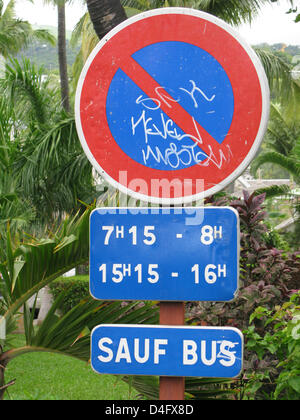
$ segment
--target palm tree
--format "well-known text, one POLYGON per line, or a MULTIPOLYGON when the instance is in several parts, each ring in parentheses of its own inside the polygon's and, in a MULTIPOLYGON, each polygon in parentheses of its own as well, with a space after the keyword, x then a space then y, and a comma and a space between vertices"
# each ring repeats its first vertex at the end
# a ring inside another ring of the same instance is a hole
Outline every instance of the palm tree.
POLYGON ((33 317, 34 309, 31 314, 26 304, 28 299, 56 278, 75 266, 87 261, 89 253, 89 217, 93 207, 89 207, 81 217, 77 215, 73 218, 66 219, 57 230, 39 239, 33 237, 23 242, 13 246, 10 233, 8 230, 6 260, 0 260, 0 278, 4 280, 0 287, 3 297, 0 301, 0 322, 6 321, 6 331, 8 335, 14 331, 16 318, 20 308, 24 306, 24 322, 26 345, 21 348, 9 348, 4 351, 0 340, 0 400, 2 399, 8 384, 5 385, 5 370, 9 362, 16 357, 29 352, 39 352, 43 351, 59 353, 78 358, 87 362, 90 357, 90 330, 95 326, 102 323, 127 323, 133 320, 137 323, 157 323, 157 311, 152 304, 147 304, 133 311, 140 303, 135 302, 124 307, 121 302, 110 302, 95 301, 88 297, 60 318, 55 313, 64 297, 64 293, 60 295, 53 305, 44 321, 37 329, 33 327, 33 317))
POLYGON ((61 92, 62 104, 65 110, 68 112, 70 111, 69 90, 69 84, 67 67, 66 46, 66 27, 65 6, 66 0, 54 0, 57 5, 58 17, 58 56, 59 66, 61 85, 61 92))
POLYGON ((2 255, 5 249, 7 225, 10 224, 10 230, 15 236, 20 229, 28 225, 28 223, 34 219, 35 212, 28 200, 21 199, 21 192, 19 188, 18 179, 13 172, 13 165, 19 154, 21 149, 21 142, 14 124, 15 114, 14 108, 6 100, 2 95, 0 98, 0 184, 0 255, 2 255))
POLYGON ((288 110, 277 104, 271 104, 270 117, 267 133, 266 133, 264 145, 266 149, 270 149, 285 156, 289 156, 293 148, 295 147, 297 140, 300 136, 300 120, 299 115, 294 115, 292 120, 288 114, 288 110))
POLYGON ((271 104, 270 120, 262 151, 252 163, 251 167, 251 171, 254 175, 260 167, 265 163, 269 163, 277 165, 289 172, 296 182, 300 182, 300 122, 299 118, 294 118, 294 120, 290 120, 284 109, 277 105, 271 104))
POLYGON ((280 167, 288 172, 294 180, 295 182, 300 183, 300 137, 298 137, 295 147, 291 151, 286 157, 283 153, 272 151, 266 151, 261 153, 256 159, 253 164, 252 170, 255 174, 259 167, 260 167, 264 164, 269 163, 280 166, 280 167))
MULTIPOLYGON (((15 58, 6 64, 4 79, 0 80, 0 91, 3 98, 14 111, 13 126, 13 130, 17 130, 19 141, 21 145, 19 152, 11 160, 11 171, 20 192, 20 197, 26 201, 30 201, 35 210, 37 220, 51 223, 64 217, 65 213, 74 214, 81 206, 80 201, 91 203, 95 198, 95 190, 91 166, 82 150, 76 131, 74 117, 68 114, 61 107, 59 91, 55 86, 50 88, 51 79, 43 80, 43 68, 38 68, 25 59, 20 63, 15 58)), ((16 142, 11 142, 11 149, 16 146, 16 142)))
MULTIPOLYGON (((87 208, 84 214, 65 220, 57 230, 39 239, 32 238, 13 247, 11 237, 9 233, 7 242, 6 261, 0 260, 0 273, 4 283, 0 287, 3 297, 0 301, 0 322, 6 321, 6 333, 7 337, 5 341, 0 340, 0 400, 4 398, 5 392, 15 381, 5 383, 5 374, 8 364, 17 357, 32 352, 51 352, 67 355, 88 362, 90 358, 90 331, 99 324, 158 324, 158 307, 153 303, 132 302, 125 305, 121 302, 112 302, 96 301, 88 296, 64 315, 58 316, 56 312, 67 292, 63 292, 54 302, 42 324, 37 327, 33 325, 34 306, 31 313, 26 303, 28 299, 36 294, 39 290, 72 267, 88 260, 89 248, 89 219, 93 206, 87 208), (24 307, 24 324, 26 344, 19 349, 9 345, 9 340, 16 327, 16 318, 21 307, 24 307)), ((236 392, 227 386, 232 381, 221 379, 186 378, 186 397, 203 399, 212 398, 236 392), (198 386, 206 387, 205 391, 198 386)), ((142 377, 132 376, 122 378, 141 393, 145 397, 151 399, 158 399, 158 377, 142 377)))
MULTIPOLYGON (((251 22, 256 15, 260 12, 262 6, 278 1, 276 0, 227 0, 226 2, 223 0, 115 0, 111 1, 107 0, 87 0, 88 9, 97 34, 100 39, 112 28, 125 19, 124 14, 122 10, 122 6, 128 8, 131 14, 156 8, 165 7, 188 7, 204 11, 219 17, 232 25, 238 25, 244 22, 251 22)), ((287 0, 288 3, 293 4, 293 0, 287 0)))
POLYGON ((244 1, 236 0, 228 0, 225 2, 221 0, 121 0, 122 5, 131 9, 132 14, 134 10, 139 11, 144 11, 156 8, 167 7, 188 7, 203 11, 214 15, 233 25, 238 25, 245 22, 251 22, 258 13, 263 5, 267 4, 278 0, 242 0, 244 1))
POLYGON ((15 0, 10 0, 5 9, 3 0, 0 0, 0 54, 5 58, 12 54, 16 53, 29 44, 34 39, 39 39, 55 45, 56 41, 54 37, 47 31, 43 30, 33 30, 30 24, 27 22, 16 18, 14 9, 15 5, 15 0))
POLYGON ((66 16, 65 7, 68 0, 43 0, 47 4, 53 4, 57 8, 58 24, 58 56, 60 77, 61 89, 61 99, 63 108, 68 112, 70 111, 69 85, 67 65, 66 40, 66 16))
MULTIPOLYGON (((216 16, 235 26, 239 25, 244 22, 251 22, 265 4, 273 3, 278 0, 229 0, 225 2, 224 0, 112 0, 87 0, 87 4, 90 17, 95 31, 91 31, 89 21, 87 17, 84 18, 84 24, 79 22, 74 39, 79 39, 79 30, 86 30, 84 37, 84 46, 82 43, 82 52, 78 57, 75 68, 75 81, 77 81, 80 68, 84 63, 87 55, 87 50, 90 54, 93 45, 95 45, 95 35, 101 40, 107 32, 126 19, 126 15, 131 16, 140 12, 156 8, 174 6, 189 7, 207 12, 216 16)), ((299 110, 297 105, 299 104, 300 88, 292 77, 290 66, 279 57, 271 52, 260 48, 255 48, 255 51, 259 57, 265 69, 272 92, 277 92, 278 100, 283 101, 290 106, 290 114, 293 114, 299 110)), ((286 0, 287 4, 292 4, 293 0, 286 0)))
POLYGON ((119 0, 87 0, 87 4, 88 10, 96 32, 100 40, 108 32, 114 27, 128 18, 119 0))
POLYGON ((72 69, 73 75, 73 88, 75 92, 76 90, 77 84, 84 64, 92 51, 100 40, 95 32, 93 25, 91 21, 89 13, 87 11, 81 18, 73 30, 71 39, 70 43, 73 48, 81 41, 81 45, 80 50, 77 55, 72 69))
MULTIPOLYGON (((254 176, 259 169, 267 165, 283 169, 296 184, 300 185, 300 121, 297 113, 292 120, 289 115, 289 107, 283 108, 278 105, 271 104, 270 119, 267 132, 260 152, 251 164, 251 172, 254 176)), ((299 197, 296 190, 292 189, 287 183, 282 185, 274 185, 269 187, 261 188, 255 191, 255 195, 259 195, 265 193, 268 199, 283 197, 291 202, 291 208, 296 225, 299 230, 299 218, 300 214, 299 197)))

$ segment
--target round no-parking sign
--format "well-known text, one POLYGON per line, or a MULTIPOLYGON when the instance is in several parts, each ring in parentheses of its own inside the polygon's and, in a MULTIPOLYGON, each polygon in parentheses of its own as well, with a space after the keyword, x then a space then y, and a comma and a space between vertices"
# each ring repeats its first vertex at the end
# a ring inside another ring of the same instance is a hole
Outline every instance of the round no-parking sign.
POLYGON ((184 8, 164 8, 143 13, 127 20, 112 30, 97 46, 87 61, 80 78, 76 98, 76 121, 78 133, 85 152, 96 170, 115 187, 139 199, 164 204, 182 204, 210 195, 224 188, 245 170, 257 152, 267 126, 269 107, 269 92, 267 80, 261 64, 254 52, 228 24, 206 13, 184 8))

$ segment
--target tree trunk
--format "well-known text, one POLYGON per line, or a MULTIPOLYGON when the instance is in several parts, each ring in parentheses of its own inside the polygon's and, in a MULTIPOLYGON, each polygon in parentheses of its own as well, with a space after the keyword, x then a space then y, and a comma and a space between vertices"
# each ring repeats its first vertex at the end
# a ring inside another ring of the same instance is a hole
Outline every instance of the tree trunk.
POLYGON ((69 93, 68 74, 67 69, 66 46, 66 38, 65 15, 65 2, 59 2, 57 6, 58 10, 58 52, 59 66, 61 86, 61 91, 62 105, 67 112, 71 111, 70 110, 69 97, 69 93))
POLYGON ((96 33, 100 40, 112 29, 123 21, 127 19, 126 13, 119 0, 87 0, 87 5, 90 16, 96 33))
POLYGON ((7 361, 1 357, 3 355, 2 351, 2 347, 0 345, 0 401, 3 400, 6 389, 5 384, 5 368, 6 370, 7 361))

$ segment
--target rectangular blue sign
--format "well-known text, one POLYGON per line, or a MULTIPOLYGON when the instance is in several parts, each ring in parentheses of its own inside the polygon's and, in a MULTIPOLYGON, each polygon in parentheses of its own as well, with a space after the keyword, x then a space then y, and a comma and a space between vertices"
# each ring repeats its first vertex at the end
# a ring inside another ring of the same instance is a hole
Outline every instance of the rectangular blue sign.
POLYGON ((137 375, 178 376, 222 378, 233 378, 239 375, 242 369, 243 361, 243 334, 235 328, 227 327, 146 326, 140 325, 99 325, 92 331, 91 342, 91 363, 94 370, 98 373, 108 374, 137 375))
POLYGON ((239 268, 239 214, 231 207, 206 207, 204 208, 136 208, 132 209, 112 208, 97 209, 92 212, 90 220, 90 293, 95 299, 112 300, 148 300, 171 301, 233 301, 238 288, 239 268))

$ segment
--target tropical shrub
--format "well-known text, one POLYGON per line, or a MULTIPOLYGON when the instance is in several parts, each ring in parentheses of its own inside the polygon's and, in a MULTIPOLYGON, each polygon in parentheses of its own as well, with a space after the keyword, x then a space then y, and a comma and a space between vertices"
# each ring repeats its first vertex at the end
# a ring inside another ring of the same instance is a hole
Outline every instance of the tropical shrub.
MULTIPOLYGON (((32 208, 35 216, 34 229, 38 221, 42 228, 46 225, 50 226, 60 220, 64 220, 66 213, 74 215, 79 209, 82 213, 86 207, 82 202, 90 204, 97 198, 91 166, 81 147, 76 130, 74 116, 67 113, 61 106, 61 100, 57 86, 52 77, 45 77, 45 72, 43 68, 39 68, 26 59, 11 59, 6 63, 4 74, 0 81, 0 95, 2 99, 0 106, 0 116, 3 121, 3 128, 0 132, 0 158, 5 152, 6 173, 11 174, 14 188, 20 201, 25 201, 28 211, 32 208)), ((2 188, 0 178, 0 194, 2 188)))
POLYGON ((240 275, 240 289, 235 301, 228 303, 201 303, 189 306, 190 322, 205 325, 230 325, 241 329, 248 328, 250 314, 259 306, 264 305, 270 309, 288 300, 291 294, 299 288, 300 252, 288 253, 278 249, 274 246, 272 232, 268 231, 265 221, 267 215, 263 207, 265 195, 250 195, 244 191, 244 200, 232 200, 226 196, 216 201, 211 200, 212 205, 229 205, 235 208, 239 213, 240 218, 241 240, 240 275))
MULTIPOLYGON (((267 215, 263 206, 265 195, 250 195, 244 191, 244 200, 233 200, 226 196, 215 201, 211 199, 210 203, 214 205, 229 205, 237 209, 240 215, 241 231, 240 283, 240 288, 235 300, 228 303, 217 302, 211 303, 204 302, 188 305, 189 324, 198 325, 233 326, 243 331, 248 329, 252 313, 260 307, 264 307, 266 311, 271 311, 289 301, 290 297, 299 289, 300 257, 300 252, 288 253, 275 247, 273 234, 267 227, 265 220, 267 215)), ((258 358, 252 347, 246 346, 244 357, 244 373, 241 384, 241 390, 249 379, 249 373, 257 368, 258 358)), ((258 319, 255 324, 251 326, 250 331, 261 336, 266 333, 266 324, 258 319)), ((278 365, 276 358, 271 354, 267 365, 265 359, 261 364, 262 370, 260 374, 265 375, 264 370, 273 368, 278 365)))
POLYGON ((88 296, 89 296, 89 280, 88 276, 76 276, 67 278, 65 277, 60 277, 53 282, 49 284, 50 291, 53 296, 54 300, 62 293, 65 292, 65 297, 60 306, 59 309, 65 314, 75 306, 82 300, 88 296))
POLYGON ((247 349, 251 351, 255 357, 255 362, 252 369, 247 375, 247 381, 245 382, 244 395, 244 399, 265 399, 280 400, 284 399, 293 400, 300 400, 300 292, 292 295, 290 300, 272 310, 259 306, 250 317, 250 326, 244 333, 247 340, 247 349), (255 323, 263 324, 266 332, 259 334, 256 332, 255 323))
POLYGON ((62 291, 55 300, 46 317, 41 324, 35 327, 33 323, 34 317, 35 303, 31 312, 26 301, 41 289, 72 268, 87 261, 89 250, 89 217, 93 207, 86 209, 84 214, 66 219, 59 229, 39 239, 31 237, 17 245, 13 245, 9 230, 7 234, 7 259, 0 262, 0 291, 3 297, 0 301, 0 321, 6 320, 6 338, 0 341, 0 400, 3 399, 6 390, 13 382, 5 383, 5 376, 6 367, 14 358, 26 353, 44 351, 59 353, 77 358, 88 362, 90 355, 90 332, 97 324, 110 323, 154 324, 158 322, 158 309, 151 303, 140 305, 140 302, 134 302, 124 305, 120 302, 112 302, 96 301, 89 297, 83 299, 64 315, 57 315, 57 311, 61 306, 68 291, 62 291), (26 343, 22 348, 16 348, 10 344, 11 334, 15 331, 16 323, 20 308, 23 308, 25 337, 26 343))

